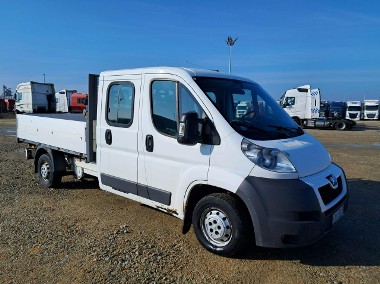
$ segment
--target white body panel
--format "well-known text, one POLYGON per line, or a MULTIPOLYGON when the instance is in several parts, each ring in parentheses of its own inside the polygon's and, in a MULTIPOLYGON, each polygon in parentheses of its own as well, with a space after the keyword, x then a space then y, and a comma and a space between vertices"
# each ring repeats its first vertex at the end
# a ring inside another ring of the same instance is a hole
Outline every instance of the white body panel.
POLYGON ((80 121, 61 119, 43 116, 17 114, 16 118, 17 120, 17 137, 25 140, 39 143, 78 153, 86 153, 85 129, 86 125, 85 121, 80 121))
POLYGON ((364 100, 364 119, 372 120, 379 119, 379 109, 380 101, 378 100, 364 100))

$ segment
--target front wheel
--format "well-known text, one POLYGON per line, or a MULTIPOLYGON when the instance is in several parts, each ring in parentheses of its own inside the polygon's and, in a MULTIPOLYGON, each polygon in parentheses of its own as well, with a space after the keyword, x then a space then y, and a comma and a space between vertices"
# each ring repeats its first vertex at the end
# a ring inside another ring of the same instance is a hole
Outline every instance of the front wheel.
POLYGON ((62 178, 62 175, 54 170, 54 164, 52 160, 48 154, 44 154, 42 155, 41 155, 38 161, 38 173, 40 182, 44 187, 49 188, 57 187, 60 183, 62 178))
POLYGON ((212 252, 220 255, 231 256, 239 253, 246 243, 250 226, 245 214, 235 198, 225 194, 218 193, 209 195, 200 200, 194 208, 192 220, 196 236, 203 247, 212 252))

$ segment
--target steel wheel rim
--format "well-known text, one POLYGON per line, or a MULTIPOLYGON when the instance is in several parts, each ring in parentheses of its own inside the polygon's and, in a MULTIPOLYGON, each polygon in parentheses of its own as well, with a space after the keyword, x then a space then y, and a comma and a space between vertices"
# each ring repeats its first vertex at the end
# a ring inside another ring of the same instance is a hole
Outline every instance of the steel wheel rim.
POLYGON ((40 170, 41 176, 46 182, 49 178, 50 174, 50 168, 48 163, 46 162, 44 162, 41 166, 40 170))
POLYGON ((232 233, 232 226, 230 221, 227 215, 222 211, 218 209, 214 208, 212 209, 208 209, 203 212, 201 216, 200 222, 203 235, 204 235, 209 242, 218 247, 223 247, 227 245, 231 241, 232 233))

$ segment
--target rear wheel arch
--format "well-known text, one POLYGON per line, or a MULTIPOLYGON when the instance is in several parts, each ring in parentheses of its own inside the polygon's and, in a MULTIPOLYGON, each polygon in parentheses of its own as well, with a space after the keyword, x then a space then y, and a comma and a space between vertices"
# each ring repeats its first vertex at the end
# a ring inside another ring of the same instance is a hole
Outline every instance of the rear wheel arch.
POLYGON ((37 164, 40 183, 46 188, 54 188, 58 187, 61 181, 62 176, 61 172, 55 170, 55 165, 53 161, 53 160, 49 154, 45 153, 40 156, 37 164))

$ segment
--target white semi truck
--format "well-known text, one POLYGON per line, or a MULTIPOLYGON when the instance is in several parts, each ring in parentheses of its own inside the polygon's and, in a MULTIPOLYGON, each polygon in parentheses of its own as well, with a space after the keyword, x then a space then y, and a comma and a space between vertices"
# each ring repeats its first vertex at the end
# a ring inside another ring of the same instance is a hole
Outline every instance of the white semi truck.
POLYGON ((365 120, 375 120, 380 118, 379 114, 380 110, 380 100, 364 100, 364 108, 363 115, 365 120))
POLYGON ((346 115, 346 119, 348 119, 356 121, 360 120, 362 116, 362 111, 361 102, 359 101, 347 101, 346 115))
POLYGON ((48 83, 42 83, 30 81, 31 82, 21 83, 16 87, 15 102, 15 111, 18 113, 25 113, 48 112, 56 112, 56 104, 55 95, 54 84, 48 83))
POLYGON ((320 115, 321 102, 320 89, 311 89, 311 85, 305 85, 293 89, 287 90, 280 99, 280 104, 293 120, 299 125, 303 127, 314 128, 323 128, 341 130, 349 130, 356 124, 354 121, 345 119, 337 116, 331 116, 328 114, 329 108, 325 108, 325 115, 320 115))
POLYGON ((163 211, 183 220, 183 233, 187 232, 192 224, 199 242, 208 250, 219 255, 234 255, 243 249, 248 241, 266 247, 293 247, 311 244, 326 234, 345 213, 348 202, 347 181, 343 170, 333 162, 323 145, 310 135, 303 131, 258 84, 248 79, 212 71, 167 67, 145 68, 102 72, 99 76, 90 74, 88 104, 88 112, 85 118, 80 114, 17 114, 17 138, 20 143, 26 143, 27 157, 34 158, 34 166, 42 185, 46 187, 58 187, 63 175, 74 173, 79 179, 85 174, 98 177, 100 189, 134 200, 163 211), (250 106, 242 116, 235 108, 241 101, 248 102, 250 106))

